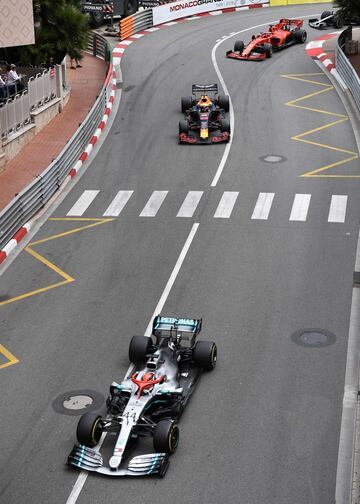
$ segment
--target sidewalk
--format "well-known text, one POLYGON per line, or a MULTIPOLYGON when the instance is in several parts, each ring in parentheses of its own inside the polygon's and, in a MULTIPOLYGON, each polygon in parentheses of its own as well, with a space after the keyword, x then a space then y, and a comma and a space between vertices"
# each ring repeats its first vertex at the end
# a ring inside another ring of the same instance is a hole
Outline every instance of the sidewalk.
POLYGON ((107 65, 104 61, 85 53, 82 62, 82 68, 73 69, 67 68, 67 77, 71 87, 70 99, 62 112, 58 115, 23 148, 17 156, 7 163, 0 175, 0 211, 12 200, 14 196, 28 185, 36 176, 42 172, 61 151, 66 143, 70 139, 93 105, 106 78, 107 65))

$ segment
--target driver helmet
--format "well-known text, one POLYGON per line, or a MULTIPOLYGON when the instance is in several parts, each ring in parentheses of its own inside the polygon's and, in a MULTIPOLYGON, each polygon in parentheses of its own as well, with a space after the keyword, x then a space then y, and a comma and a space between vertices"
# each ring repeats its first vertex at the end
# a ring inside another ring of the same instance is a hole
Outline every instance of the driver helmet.
POLYGON ((155 379, 155 373, 153 372, 145 372, 143 375, 141 380, 144 381, 150 381, 155 379))
POLYGON ((208 103, 207 96, 206 98, 205 96, 201 98, 200 103, 200 108, 202 112, 206 112, 208 109, 208 103))

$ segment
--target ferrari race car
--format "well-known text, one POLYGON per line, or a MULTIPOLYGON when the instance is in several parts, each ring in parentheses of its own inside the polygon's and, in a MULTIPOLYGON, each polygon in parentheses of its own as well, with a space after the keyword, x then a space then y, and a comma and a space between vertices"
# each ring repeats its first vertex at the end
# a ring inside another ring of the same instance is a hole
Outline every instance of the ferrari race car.
POLYGON ((320 18, 313 18, 308 21, 310 26, 319 29, 323 29, 329 27, 333 27, 337 29, 341 29, 344 25, 348 24, 352 24, 359 25, 360 23, 360 17, 355 17, 351 19, 345 19, 343 13, 339 10, 337 11, 326 11, 322 12, 320 18))
POLYGON ((281 19, 277 24, 269 26, 269 31, 257 35, 253 35, 251 41, 245 46, 243 41, 235 41, 234 50, 230 50, 226 52, 226 57, 241 60, 252 60, 257 61, 272 57, 272 52, 297 43, 305 43, 307 36, 306 31, 302 28, 303 24, 303 20, 291 19, 281 19))
POLYGON ((192 84, 192 96, 181 98, 181 111, 185 114, 185 119, 179 121, 179 143, 194 144, 206 144, 228 142, 230 139, 230 121, 224 116, 229 110, 229 97, 225 95, 218 95, 218 84, 212 84, 204 85, 196 84, 192 84))
POLYGON ((133 364, 132 369, 121 383, 113 382, 110 387, 110 394, 107 400, 107 413, 105 417, 95 413, 86 413, 80 417, 77 428, 77 439, 79 444, 74 446, 68 458, 68 464, 75 467, 111 476, 136 476, 155 475, 164 476, 169 464, 169 455, 176 450, 179 440, 178 421, 195 388, 202 370, 214 370, 217 359, 217 345, 213 342, 196 340, 202 325, 202 319, 175 318, 158 315, 154 318, 151 337, 141 336, 132 336, 129 348, 129 359, 133 364), (142 437, 152 437, 154 452, 129 457, 136 447, 136 442, 142 437), (111 443, 111 449, 106 461, 97 447, 104 432, 116 435, 116 441, 111 443))

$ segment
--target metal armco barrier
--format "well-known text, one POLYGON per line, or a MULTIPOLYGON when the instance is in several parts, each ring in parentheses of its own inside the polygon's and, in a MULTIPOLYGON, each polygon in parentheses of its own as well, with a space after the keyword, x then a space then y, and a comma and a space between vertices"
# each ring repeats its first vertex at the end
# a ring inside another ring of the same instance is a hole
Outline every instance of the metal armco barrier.
POLYGON ((59 188, 86 147, 99 124, 103 116, 110 95, 112 84, 112 64, 110 64, 107 78, 101 91, 94 105, 79 128, 55 160, 30 184, 14 198, 0 214, 0 250, 5 246, 18 230, 36 214, 47 202, 59 188))
POLYGON ((119 26, 119 34, 120 40, 124 40, 134 34, 145 29, 149 28, 153 26, 153 16, 152 9, 147 9, 125 18, 120 21, 119 26))
POLYGON ((343 50, 346 40, 351 40, 352 36, 352 27, 350 26, 345 30, 343 31, 339 37, 338 42, 336 48, 336 68, 339 74, 350 91, 353 97, 358 109, 360 110, 360 79, 343 50))
POLYGON ((106 40, 104 37, 92 31, 88 38, 86 51, 96 57, 98 57, 106 61, 110 61, 110 49, 106 40))

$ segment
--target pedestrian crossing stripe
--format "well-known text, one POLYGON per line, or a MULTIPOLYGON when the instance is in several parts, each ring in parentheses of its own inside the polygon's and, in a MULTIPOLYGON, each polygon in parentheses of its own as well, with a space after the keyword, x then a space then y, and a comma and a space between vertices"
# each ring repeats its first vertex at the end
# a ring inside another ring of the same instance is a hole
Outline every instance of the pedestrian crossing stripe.
MULTIPOLYGON (((312 198, 311 194, 295 193, 292 204, 287 220, 295 222, 306 222, 308 216, 312 198)), ((235 207, 239 200, 239 191, 224 191, 220 198, 213 215, 214 219, 229 219, 233 213, 235 207)), ((260 192, 251 213, 251 220, 268 220, 277 194, 270 192, 260 192)), ((346 218, 348 195, 331 195, 327 222, 332 223, 344 223, 346 218)), ((152 192, 140 213, 138 217, 156 217, 169 194, 168 190, 157 190, 152 192)), ((189 218, 193 217, 205 192, 203 191, 188 191, 175 216, 181 218, 189 218)), ((103 217, 119 217, 134 194, 134 190, 119 190, 116 195, 103 213, 103 217)), ((100 192, 99 190, 85 190, 67 213, 67 217, 81 217, 91 206, 100 192)))

